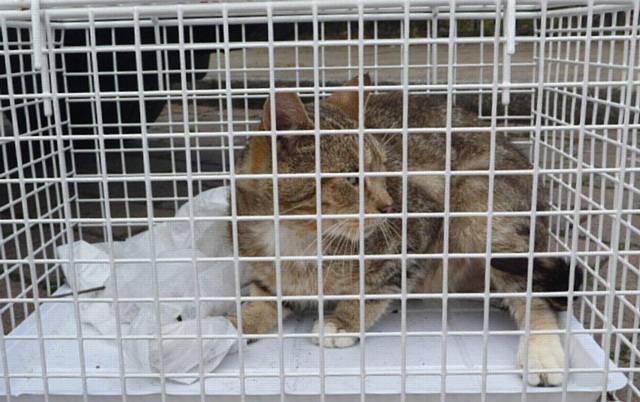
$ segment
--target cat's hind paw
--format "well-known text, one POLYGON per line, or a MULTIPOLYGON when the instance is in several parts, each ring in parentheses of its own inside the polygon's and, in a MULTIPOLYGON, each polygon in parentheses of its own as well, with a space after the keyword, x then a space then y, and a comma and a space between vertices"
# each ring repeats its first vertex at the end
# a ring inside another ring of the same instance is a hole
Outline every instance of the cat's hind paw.
MULTIPOLYGON (((563 370, 565 358, 565 353, 561 342, 561 338, 557 335, 533 335, 529 337, 528 358, 528 370, 563 370)), ((564 374, 560 372, 535 373, 529 372, 527 375, 527 381, 530 386, 558 386, 562 384, 564 380, 564 374)), ((520 368, 524 367, 524 344, 525 340, 522 336, 520 343, 518 354, 518 364, 520 368)))
MULTIPOLYGON (((350 336, 331 336, 336 334, 350 332, 347 329, 340 325, 340 323, 330 319, 326 319, 324 322, 324 335, 322 345, 327 348, 343 348, 352 346, 358 342, 358 337, 350 336)), ((319 345, 320 343, 320 322, 316 321, 311 331, 319 336, 311 338, 313 343, 319 345)))

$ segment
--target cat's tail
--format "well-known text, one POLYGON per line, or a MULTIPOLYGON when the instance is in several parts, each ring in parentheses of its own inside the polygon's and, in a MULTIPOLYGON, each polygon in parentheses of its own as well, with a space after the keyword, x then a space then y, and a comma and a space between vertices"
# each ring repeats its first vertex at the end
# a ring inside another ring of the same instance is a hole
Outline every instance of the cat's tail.
MULTIPOLYGON (((567 309, 568 296, 566 292, 569 290, 571 269, 569 265, 564 259, 556 257, 539 257, 533 259, 533 273, 532 284, 533 292, 565 292, 565 294, 558 296, 550 296, 545 298, 554 310, 563 311, 567 309)), ((491 266, 500 271, 519 277, 520 280, 526 280, 528 269, 528 258, 524 257, 518 257, 514 258, 491 258, 491 266)), ((573 286, 573 290, 577 291, 581 289, 583 280, 583 272, 582 268, 576 265, 574 271, 573 286)))

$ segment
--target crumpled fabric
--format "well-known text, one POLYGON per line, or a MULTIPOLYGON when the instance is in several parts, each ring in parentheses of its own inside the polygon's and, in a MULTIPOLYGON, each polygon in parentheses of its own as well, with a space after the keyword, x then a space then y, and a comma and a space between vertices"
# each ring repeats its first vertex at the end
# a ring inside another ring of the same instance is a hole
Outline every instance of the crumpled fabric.
MULTIPOLYGON (((233 254, 227 228, 227 222, 210 220, 189 222, 185 220, 157 224, 151 229, 120 242, 91 244, 82 240, 57 247, 56 254, 58 259, 70 261, 62 266, 68 285, 78 291, 104 286, 104 290, 78 295, 84 301, 79 304, 81 323, 95 327, 103 335, 115 336, 118 317, 123 335, 143 335, 157 337, 159 329, 163 336, 189 335, 220 336, 237 335, 236 329, 223 315, 235 311, 235 301, 200 301, 199 315, 195 300, 197 294, 201 297, 235 297, 235 274, 233 262, 200 261, 206 257, 227 257, 233 254), (153 298, 157 295, 161 297, 187 297, 193 299, 186 301, 148 302, 91 303, 84 300, 92 297, 153 298), (186 261, 156 261, 155 270, 150 262, 118 262, 117 259, 140 259, 153 257, 157 259, 185 259, 186 261), (111 257, 116 260, 113 269, 109 262, 111 257)), ((198 373, 201 365, 205 373, 215 369, 227 354, 237 350, 237 340, 230 338, 208 338, 201 340, 195 339, 144 339, 124 340, 123 345, 127 366, 141 372, 159 372, 163 365, 165 373, 198 373)), ((220 187, 200 193, 179 209, 175 217, 212 217, 228 215, 228 187, 220 187)), ((192 383, 194 378, 172 377, 175 382, 192 383)))

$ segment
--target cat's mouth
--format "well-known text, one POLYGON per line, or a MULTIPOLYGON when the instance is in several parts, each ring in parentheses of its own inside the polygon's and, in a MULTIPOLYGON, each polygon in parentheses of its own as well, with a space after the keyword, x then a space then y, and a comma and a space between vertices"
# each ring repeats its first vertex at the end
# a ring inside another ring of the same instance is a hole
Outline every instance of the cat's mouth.
MULTIPOLYGON (((344 220, 334 224, 329 230, 334 236, 338 236, 354 242, 360 241, 360 224, 358 220, 355 220, 344 220)), ((364 226, 364 237, 366 238, 376 231, 377 229, 386 224, 386 218, 374 218, 372 219, 365 219, 364 226)))

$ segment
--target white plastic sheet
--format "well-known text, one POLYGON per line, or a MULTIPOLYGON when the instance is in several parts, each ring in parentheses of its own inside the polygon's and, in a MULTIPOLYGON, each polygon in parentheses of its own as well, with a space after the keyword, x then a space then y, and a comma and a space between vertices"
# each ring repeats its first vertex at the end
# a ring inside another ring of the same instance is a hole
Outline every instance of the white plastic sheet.
MULTIPOLYGON (((208 301, 199 303, 199 315, 195 297, 227 297, 235 295, 235 274, 232 262, 202 262, 201 258, 228 256, 232 253, 225 221, 197 221, 193 223, 185 220, 158 224, 151 229, 121 242, 93 244, 81 241, 58 247, 56 251, 58 258, 71 261, 62 266, 69 286, 78 291, 104 286, 103 290, 80 295, 81 298, 102 297, 134 298, 175 297, 191 297, 193 301, 167 301, 157 304, 148 302, 117 302, 122 335, 158 335, 159 327, 163 336, 190 335, 192 339, 171 339, 160 341, 148 339, 124 342, 124 349, 128 364, 143 372, 158 371, 163 363, 165 373, 189 373, 198 372, 202 363, 204 372, 212 371, 235 345, 236 339, 224 338, 205 339, 201 342, 197 335, 235 335, 236 331, 232 324, 221 315, 234 310, 234 301, 208 301), (150 262, 118 262, 119 259, 150 259, 155 256, 155 266, 150 262), (198 314, 200 318, 200 328, 198 328, 198 314), (116 261, 112 269, 110 262, 116 261)), ((228 215, 228 188, 220 187, 200 194, 179 209, 176 217, 208 217, 228 215)), ((94 327, 100 334, 116 336, 116 304, 80 302, 81 323, 94 327)), ((191 383, 196 379, 175 377, 176 381, 191 383)))

